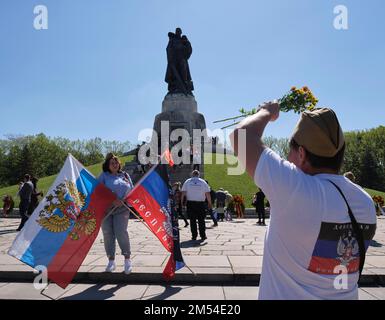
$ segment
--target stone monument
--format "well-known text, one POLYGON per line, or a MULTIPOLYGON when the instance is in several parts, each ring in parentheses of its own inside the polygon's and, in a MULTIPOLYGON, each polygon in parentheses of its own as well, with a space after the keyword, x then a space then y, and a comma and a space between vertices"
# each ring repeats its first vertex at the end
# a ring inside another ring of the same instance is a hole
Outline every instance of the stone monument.
MULTIPOLYGON (((185 129, 192 140, 194 128, 202 130, 206 129, 205 117, 198 111, 197 103, 192 92, 194 89, 189 67, 188 60, 192 53, 191 44, 186 35, 182 35, 182 30, 178 27, 174 33, 168 32, 169 41, 166 49, 167 55, 167 67, 165 80, 168 84, 168 92, 162 103, 162 112, 155 117, 153 130, 158 134, 158 145, 160 148, 161 126, 161 121, 168 121, 170 132, 171 133, 176 129, 185 129)), ((170 173, 170 178, 171 182, 179 181, 183 182, 190 177, 193 167, 193 163, 176 166, 170 173)), ((203 142, 200 149, 201 157, 201 161, 199 168, 202 178, 204 174, 203 142)))

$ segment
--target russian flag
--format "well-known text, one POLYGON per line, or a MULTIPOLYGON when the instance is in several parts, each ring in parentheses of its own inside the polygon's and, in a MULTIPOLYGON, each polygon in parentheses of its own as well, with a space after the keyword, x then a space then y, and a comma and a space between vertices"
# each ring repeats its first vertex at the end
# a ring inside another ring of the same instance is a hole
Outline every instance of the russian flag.
POLYGON ((149 228, 155 235, 166 249, 172 254, 163 272, 164 277, 168 280, 172 278, 177 270, 185 266, 180 249, 179 232, 177 221, 178 217, 175 211, 175 207, 173 203, 172 190, 169 184, 167 169, 167 165, 161 164, 157 164, 140 180, 131 192, 127 195, 126 200, 137 211, 149 228))
POLYGON ((103 219, 112 202, 116 199, 115 195, 82 166, 72 155, 68 155, 64 165, 44 199, 35 210, 16 238, 8 254, 34 268, 38 266, 46 267, 48 272, 48 279, 65 288, 72 280, 85 258, 98 234, 103 219))

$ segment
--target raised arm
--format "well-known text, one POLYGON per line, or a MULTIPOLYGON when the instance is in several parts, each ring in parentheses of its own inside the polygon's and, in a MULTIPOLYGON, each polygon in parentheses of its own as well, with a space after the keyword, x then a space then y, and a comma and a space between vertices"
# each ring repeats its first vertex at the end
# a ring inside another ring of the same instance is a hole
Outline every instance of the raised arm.
POLYGON ((262 141, 262 136, 265 128, 268 122, 276 120, 279 116, 279 104, 275 102, 270 102, 261 106, 257 113, 244 119, 230 135, 230 140, 235 154, 246 170, 251 177, 254 177, 254 173, 261 154, 265 147, 262 141))

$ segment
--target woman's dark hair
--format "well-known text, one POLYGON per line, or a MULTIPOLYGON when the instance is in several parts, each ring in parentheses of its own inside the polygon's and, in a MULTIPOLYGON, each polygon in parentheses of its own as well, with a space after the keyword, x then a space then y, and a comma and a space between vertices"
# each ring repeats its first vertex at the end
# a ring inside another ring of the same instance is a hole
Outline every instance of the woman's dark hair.
MULTIPOLYGON (((338 172, 339 172, 342 166, 344 157, 345 147, 345 143, 339 152, 333 157, 324 157, 315 155, 302 146, 305 149, 307 158, 312 167, 319 168, 326 168, 334 170, 338 172)), ((292 138, 291 137, 290 143, 290 147, 296 150, 301 146, 297 144, 297 142, 292 138)))
POLYGON ((115 159, 117 160, 119 164, 119 168, 118 172, 121 172, 121 163, 118 157, 116 156, 112 153, 108 153, 102 166, 103 173, 104 172, 111 172, 109 168, 109 164, 111 159, 115 159))

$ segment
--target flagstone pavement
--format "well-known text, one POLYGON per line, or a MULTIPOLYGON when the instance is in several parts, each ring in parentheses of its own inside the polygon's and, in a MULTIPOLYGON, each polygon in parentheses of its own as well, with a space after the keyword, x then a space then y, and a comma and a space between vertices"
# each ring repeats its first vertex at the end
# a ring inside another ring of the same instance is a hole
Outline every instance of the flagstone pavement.
MULTIPOLYGON (((263 252, 263 241, 267 227, 256 225, 256 219, 237 219, 231 222, 220 222, 218 227, 213 228, 211 220, 206 220, 208 239, 203 242, 191 241, 191 236, 189 228, 183 228, 184 224, 181 220, 181 246, 184 259, 187 266, 178 271, 175 280, 182 284, 189 284, 210 283, 237 285, 258 284, 261 271, 263 252)), ((130 237, 132 251, 133 273, 128 276, 123 274, 123 256, 117 256, 117 263, 118 267, 115 273, 109 274, 103 272, 107 261, 104 251, 103 239, 100 231, 97 238, 74 280, 75 283, 119 283, 123 282, 141 284, 159 284, 163 281, 161 274, 168 260, 169 254, 160 244, 157 238, 139 221, 131 218, 128 228, 130 237)), ((0 281, 5 283, 10 282, 25 282, 34 278, 33 269, 6 254, 17 234, 16 230, 20 219, 8 219, 0 218, 0 281)), ((376 235, 368 250, 363 277, 365 283, 373 285, 385 285, 385 217, 379 217, 376 235)))

